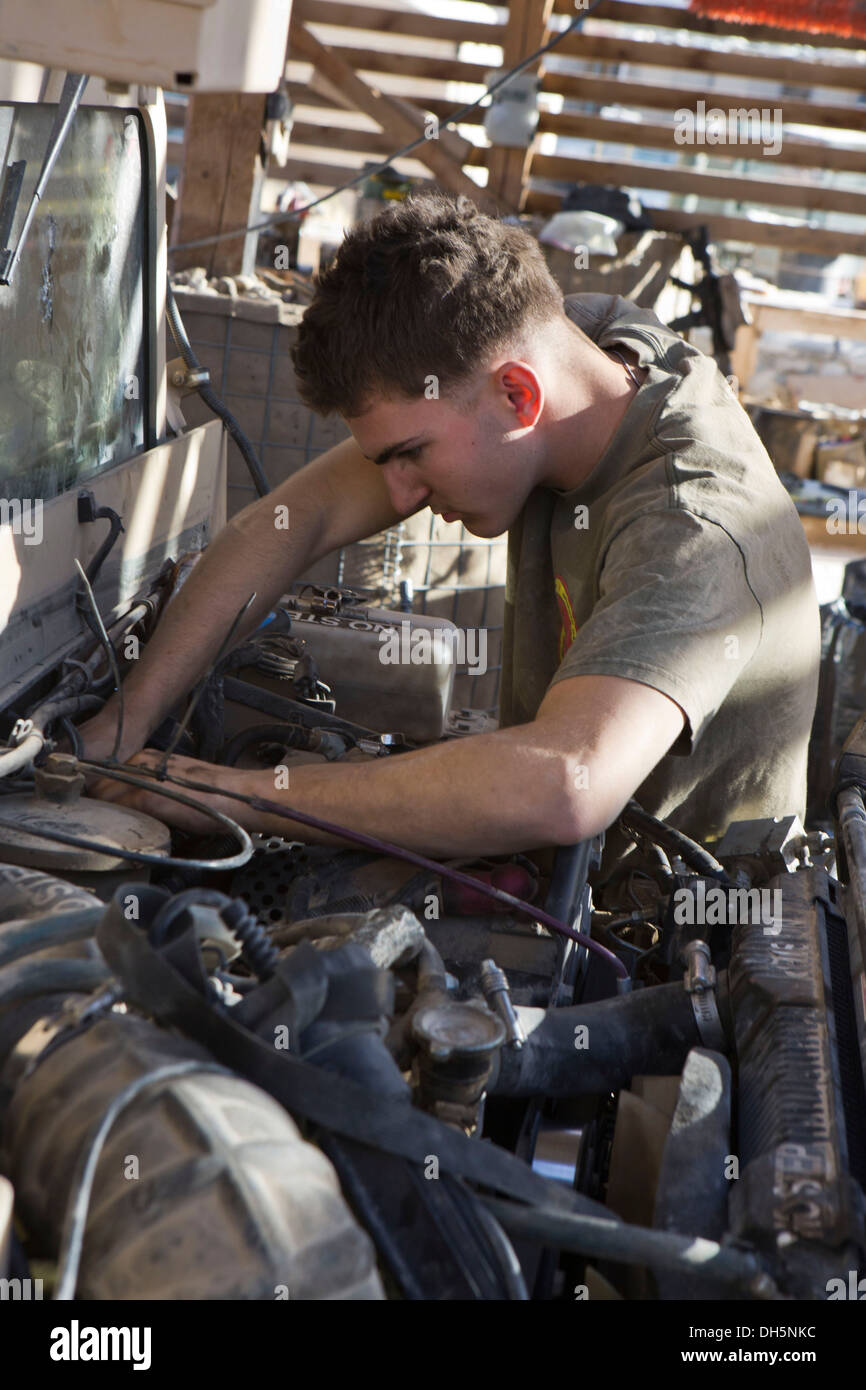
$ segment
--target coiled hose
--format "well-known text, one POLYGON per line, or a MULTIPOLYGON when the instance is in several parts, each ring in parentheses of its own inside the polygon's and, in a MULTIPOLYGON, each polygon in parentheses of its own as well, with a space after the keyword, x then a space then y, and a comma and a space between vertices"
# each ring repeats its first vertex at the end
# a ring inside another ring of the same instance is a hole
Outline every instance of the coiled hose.
POLYGON ((150 939, 152 945, 158 946, 165 943, 170 926, 189 908, 196 906, 215 908, 220 919, 241 945, 244 958, 259 979, 263 981, 271 977, 279 960, 279 952, 242 898, 232 899, 217 890, 200 888, 191 888, 175 895, 159 909, 151 924, 150 939))

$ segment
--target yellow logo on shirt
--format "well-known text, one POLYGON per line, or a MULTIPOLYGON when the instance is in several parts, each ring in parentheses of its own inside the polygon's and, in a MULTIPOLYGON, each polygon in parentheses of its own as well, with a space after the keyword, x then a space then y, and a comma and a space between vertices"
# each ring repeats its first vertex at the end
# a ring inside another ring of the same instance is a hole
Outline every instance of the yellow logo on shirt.
POLYGON ((559 640, 559 660, 561 661, 577 634, 577 626, 571 601, 565 583, 558 574, 555 578, 555 589, 562 625, 559 640))

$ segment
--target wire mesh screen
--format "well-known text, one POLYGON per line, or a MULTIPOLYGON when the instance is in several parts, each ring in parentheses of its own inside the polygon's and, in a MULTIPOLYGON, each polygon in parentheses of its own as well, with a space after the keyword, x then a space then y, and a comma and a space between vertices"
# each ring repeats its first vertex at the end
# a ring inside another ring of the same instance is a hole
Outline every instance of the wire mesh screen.
MULTIPOLYGON (((487 540, 474 537, 459 523, 445 523, 426 509, 391 529, 322 558, 301 580, 368 591, 370 600, 387 607, 448 618, 466 635, 465 649, 459 652, 452 702, 453 709, 468 708, 496 713, 499 694, 507 536, 487 540)), ((256 448, 271 486, 275 486, 349 434, 341 418, 321 419, 299 400, 289 354, 303 310, 275 299, 246 299, 211 293, 192 293, 176 288, 179 307, 192 345, 215 386, 256 448)), ((229 440, 227 516, 232 516, 258 496, 241 456, 229 440)), ((182 408, 188 426, 204 422, 211 414, 196 395, 184 397, 182 408)), ((177 352, 168 342, 169 358, 177 352)))

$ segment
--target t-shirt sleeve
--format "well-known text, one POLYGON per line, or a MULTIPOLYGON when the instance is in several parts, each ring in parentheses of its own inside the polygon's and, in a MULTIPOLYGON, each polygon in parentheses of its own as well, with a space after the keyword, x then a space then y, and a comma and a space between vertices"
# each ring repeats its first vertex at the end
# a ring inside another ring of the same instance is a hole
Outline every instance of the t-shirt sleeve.
POLYGON ((670 752, 689 754, 759 646, 763 616, 757 599, 750 587, 741 550, 722 526, 692 513, 674 508, 651 512, 622 527, 606 547, 599 579, 599 596, 586 622, 579 629, 550 684, 578 675, 607 674, 634 680, 659 690, 683 708, 688 724, 670 752))

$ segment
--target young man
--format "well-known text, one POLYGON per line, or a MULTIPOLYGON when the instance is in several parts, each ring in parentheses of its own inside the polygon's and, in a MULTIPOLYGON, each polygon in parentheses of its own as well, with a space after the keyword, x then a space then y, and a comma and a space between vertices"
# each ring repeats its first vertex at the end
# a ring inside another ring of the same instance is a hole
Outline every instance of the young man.
MULTIPOLYGON (((353 436, 234 518, 206 552, 125 684, 128 757, 201 673, 252 587, 259 593, 243 631, 250 632, 292 580, 328 551, 370 535, 427 506, 482 538, 510 532, 500 730, 364 765, 303 766, 292 771, 289 791, 275 791, 273 775, 174 759, 174 770, 213 785, 212 803, 256 829, 292 835, 292 824, 219 798, 219 788, 255 792, 291 807, 434 855, 494 854, 576 842, 609 827, 630 797, 700 839, 722 833, 731 819, 804 811, 807 743, 818 683, 819 625, 807 546, 798 517, 749 421, 714 364, 646 312, 616 297, 577 294, 564 302, 534 239, 520 229, 480 215, 470 202, 431 195, 398 205, 348 235, 304 317, 294 355, 300 394, 319 413, 340 412, 353 436), (290 506, 290 532, 273 527, 278 504, 290 506)), ((161 798, 103 782, 98 792, 191 828, 197 818, 161 798)), ((114 702, 84 729, 87 752, 109 751, 117 714, 114 702)), ((132 761, 152 766, 156 756, 145 751, 132 761)), ((301 827, 301 838, 328 840, 301 827)))

